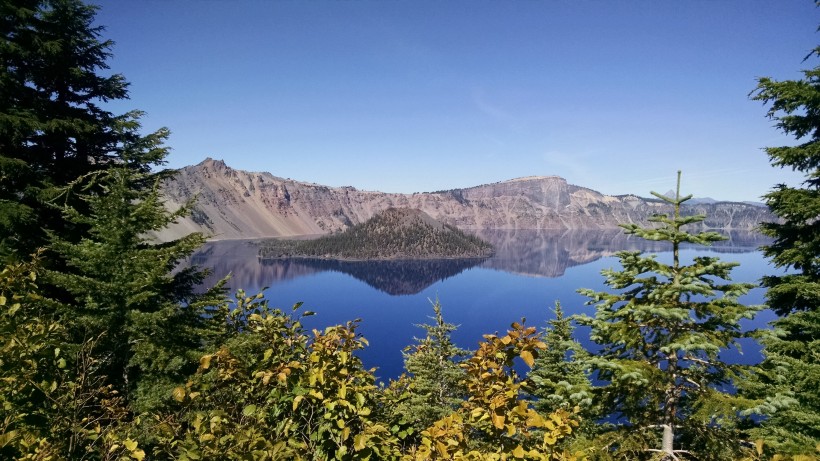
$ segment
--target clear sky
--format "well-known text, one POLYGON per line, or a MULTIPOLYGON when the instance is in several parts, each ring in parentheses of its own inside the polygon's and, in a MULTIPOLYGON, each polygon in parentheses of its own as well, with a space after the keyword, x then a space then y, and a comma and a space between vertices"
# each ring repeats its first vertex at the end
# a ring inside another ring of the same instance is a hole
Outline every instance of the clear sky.
POLYGON ((816 66, 819 60, 801 61, 819 42, 820 11, 811 0, 620 1, 520 0, 140 0, 96 0, 105 37, 115 41, 111 69, 129 79, 131 100, 111 105, 114 112, 143 109, 145 129, 171 128, 169 167, 197 164, 206 157, 223 159, 232 167, 331 186, 351 185, 359 189, 411 193, 471 186, 531 175, 559 175, 572 183, 610 194, 665 192, 674 187, 675 171, 683 170, 683 192, 727 200, 756 200, 779 182, 796 184, 798 175, 771 167, 761 147, 796 143, 778 132, 765 116, 766 107, 747 98, 761 75, 781 79, 801 78, 800 70, 816 66))

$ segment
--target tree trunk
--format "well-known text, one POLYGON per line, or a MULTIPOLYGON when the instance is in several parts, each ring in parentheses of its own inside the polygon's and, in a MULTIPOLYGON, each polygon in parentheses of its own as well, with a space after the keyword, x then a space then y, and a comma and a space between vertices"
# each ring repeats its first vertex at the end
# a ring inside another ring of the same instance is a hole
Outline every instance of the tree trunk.
POLYGON ((673 443, 674 435, 673 428, 671 424, 662 425, 663 429, 662 446, 662 451, 664 454, 664 460, 675 459, 673 452, 673 443))

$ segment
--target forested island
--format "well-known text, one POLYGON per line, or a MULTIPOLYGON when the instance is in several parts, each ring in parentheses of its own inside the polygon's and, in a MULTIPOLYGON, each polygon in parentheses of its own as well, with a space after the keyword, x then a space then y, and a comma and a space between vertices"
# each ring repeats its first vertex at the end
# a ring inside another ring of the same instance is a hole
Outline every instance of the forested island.
POLYGON ((472 235, 466 233, 452 226, 441 223, 420 210, 397 208, 389 208, 363 223, 354 226, 340 233, 309 240, 295 240, 271 239, 260 244, 259 259, 304 258, 346 260, 394 260, 484 258, 491 256, 494 252, 492 245, 472 235))

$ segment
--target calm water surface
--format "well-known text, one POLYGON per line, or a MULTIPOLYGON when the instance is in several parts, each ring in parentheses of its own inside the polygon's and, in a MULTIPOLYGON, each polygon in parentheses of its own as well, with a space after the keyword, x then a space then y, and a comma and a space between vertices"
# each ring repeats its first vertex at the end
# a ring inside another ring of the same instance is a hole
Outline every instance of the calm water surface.
MULTIPOLYGON (((359 331, 371 344, 360 355, 366 367, 376 367, 379 380, 397 377, 403 370, 401 351, 425 332, 417 324, 430 322, 432 300, 440 300, 446 321, 460 326, 452 338, 461 347, 474 349, 484 333, 505 332, 511 322, 526 318, 526 323, 541 328, 555 316, 551 309, 560 300, 566 314, 594 313, 594 307, 584 305, 587 299, 575 292, 579 288, 606 289, 601 270, 620 267, 614 253, 621 250, 639 250, 658 255, 661 260, 672 261, 668 245, 624 236, 620 230, 594 231, 519 231, 485 231, 478 234, 495 245, 497 254, 490 259, 388 262, 350 262, 307 260, 257 261, 254 243, 247 241, 225 241, 209 243, 192 258, 194 263, 213 270, 212 281, 231 273, 231 289, 241 288, 251 294, 263 291, 272 306, 287 308, 298 302, 304 302, 303 309, 314 311, 318 314, 305 320, 308 328, 320 328, 361 318, 359 331)), ((740 233, 708 249, 685 249, 681 254, 686 263, 696 256, 706 254, 741 264, 732 272, 734 281, 757 283, 762 275, 776 273, 757 249, 766 241, 755 235, 740 233)), ((759 346, 745 340, 742 354, 734 350, 724 353, 727 360, 753 364, 760 359, 759 346)), ((747 328, 765 327, 775 316, 764 310, 755 320, 746 324, 747 328)), ((740 300, 747 304, 763 304, 763 290, 758 287, 740 300)), ((593 348, 584 329, 577 329, 576 338, 589 348, 593 348)))

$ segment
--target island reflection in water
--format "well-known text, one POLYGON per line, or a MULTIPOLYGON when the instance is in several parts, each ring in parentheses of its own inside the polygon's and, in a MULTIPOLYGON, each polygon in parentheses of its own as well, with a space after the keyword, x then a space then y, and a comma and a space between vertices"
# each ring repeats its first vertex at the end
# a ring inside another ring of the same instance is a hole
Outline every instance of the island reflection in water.
MULTIPOLYGON (((191 258, 191 263, 211 270, 212 274, 203 285, 208 286, 227 275, 231 275, 228 285, 232 290, 241 289, 251 292, 283 282, 328 271, 347 274, 389 295, 410 295, 419 293, 435 283, 457 275, 472 267, 482 267, 518 275, 554 278, 563 276, 568 268, 587 264, 624 250, 637 250, 650 253, 659 253, 672 250, 670 243, 648 241, 624 234, 620 229, 598 230, 482 230, 474 233, 494 245, 495 253, 491 258, 378 261, 347 261, 303 258, 258 260, 255 240, 234 240, 209 242, 191 258)), ((709 251, 721 253, 742 253, 753 252, 769 241, 758 233, 742 232, 726 233, 727 240, 713 244, 709 251)))
MULTIPOLYGON (((299 302, 317 315, 303 319, 304 327, 320 329, 354 319, 362 319, 357 331, 369 340, 370 345, 359 353, 366 367, 377 367, 379 379, 395 378, 403 372, 402 350, 425 332, 416 325, 430 322, 430 300, 440 299, 446 321, 459 326, 451 338, 461 347, 474 349, 485 333, 504 332, 511 323, 526 317, 528 325, 543 327, 554 317, 553 304, 559 300, 567 314, 594 313, 594 307, 585 304, 589 299, 577 293, 578 288, 607 290, 601 270, 617 266, 616 251, 639 250, 658 254, 659 259, 667 261, 671 258, 669 245, 626 236, 618 229, 599 231, 485 231, 477 234, 494 244, 497 254, 485 260, 450 260, 384 263, 316 261, 294 259, 259 262, 253 241, 220 241, 207 244, 190 261, 212 271, 213 275, 204 284, 208 286, 230 273, 229 290, 243 289, 251 295, 263 291, 272 306, 283 308, 299 302)), ((695 247, 681 252, 685 263, 700 255, 719 256, 722 260, 740 262, 731 275, 734 281, 755 283, 772 269, 756 248, 768 241, 757 234, 732 233, 727 241, 719 242, 707 251, 695 247)), ((760 359, 759 348, 751 339, 743 339, 743 354, 734 349, 721 354, 734 363, 755 363, 760 359)), ((774 316, 768 311, 745 323, 747 328, 765 327, 774 316)), ((747 304, 760 304, 763 300, 763 288, 756 288, 740 300, 747 304)), ((574 336, 592 351, 596 346, 589 340, 587 329, 579 326, 574 336)))

